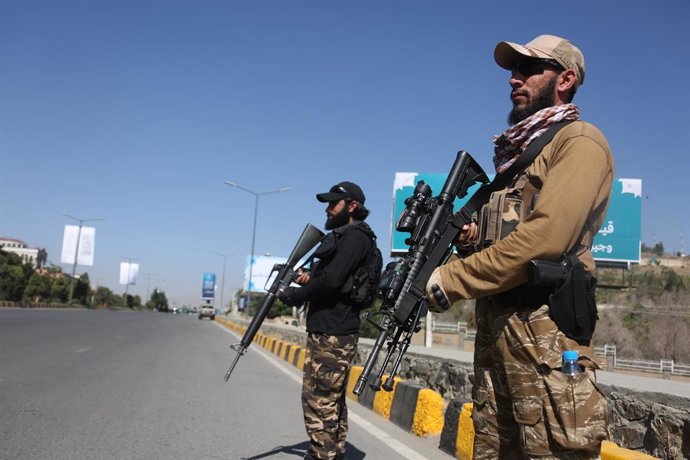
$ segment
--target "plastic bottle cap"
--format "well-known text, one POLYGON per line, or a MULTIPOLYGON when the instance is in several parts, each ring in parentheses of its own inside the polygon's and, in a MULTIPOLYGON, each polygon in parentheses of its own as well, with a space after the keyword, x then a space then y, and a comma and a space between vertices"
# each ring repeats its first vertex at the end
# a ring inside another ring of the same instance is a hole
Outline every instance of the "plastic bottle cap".
POLYGON ((578 360, 579 356, 579 352, 576 350, 568 350, 563 352, 563 359, 570 360, 578 360))

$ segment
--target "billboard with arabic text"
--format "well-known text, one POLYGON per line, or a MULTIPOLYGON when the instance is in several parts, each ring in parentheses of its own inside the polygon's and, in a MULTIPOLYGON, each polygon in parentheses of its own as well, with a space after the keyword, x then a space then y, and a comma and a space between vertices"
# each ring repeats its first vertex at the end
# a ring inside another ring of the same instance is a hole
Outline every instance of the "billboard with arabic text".
MULTIPOLYGON (((594 239, 592 247, 592 254, 595 260, 599 261, 629 263, 639 263, 641 247, 641 196, 642 186, 641 179, 614 179, 612 186, 611 200, 605 220, 594 239)), ((407 252, 408 248, 404 241, 410 234, 396 230, 396 222, 401 213, 405 208, 405 199, 412 195, 416 184, 422 180, 431 187, 434 197, 440 192, 446 179, 446 174, 430 173, 398 173, 395 177, 393 196, 393 205, 391 229, 391 255, 401 255, 407 252)), ((456 211, 469 199, 479 186, 475 184, 463 199, 456 199, 455 207, 456 211)))

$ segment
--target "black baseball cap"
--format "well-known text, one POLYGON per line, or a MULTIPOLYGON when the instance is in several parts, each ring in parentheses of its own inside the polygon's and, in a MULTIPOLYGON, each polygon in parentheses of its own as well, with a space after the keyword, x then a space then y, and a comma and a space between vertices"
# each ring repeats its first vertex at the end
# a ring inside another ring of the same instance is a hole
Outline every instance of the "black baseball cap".
POLYGON ((317 194, 316 197, 319 202, 331 202, 338 201, 342 199, 351 199, 364 205, 365 200, 365 196, 360 187, 355 183, 344 181, 330 188, 329 192, 317 194))

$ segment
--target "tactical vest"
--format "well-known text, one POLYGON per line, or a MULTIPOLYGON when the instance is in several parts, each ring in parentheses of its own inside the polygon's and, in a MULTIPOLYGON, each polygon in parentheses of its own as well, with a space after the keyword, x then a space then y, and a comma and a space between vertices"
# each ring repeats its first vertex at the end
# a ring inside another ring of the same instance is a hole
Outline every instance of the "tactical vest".
POLYGON ((478 247, 483 249, 506 237, 511 231, 533 211, 538 197, 538 193, 534 194, 528 206, 524 206, 522 198, 524 188, 528 181, 526 173, 522 173, 512 185, 504 189, 492 193, 488 202, 481 209, 478 216, 478 247))
MULTIPOLYGON (((550 306, 549 315, 559 328, 565 335, 581 344, 588 344, 593 334, 598 316, 595 297, 596 279, 593 275, 585 271, 584 265, 576 256, 577 251, 583 247, 581 240, 566 255, 570 262, 566 275, 561 283, 553 286, 523 285, 493 296, 494 301, 498 304, 529 306, 537 307, 545 303, 550 306)), ((523 172, 509 187, 491 194, 489 201, 479 212, 478 221, 479 239, 478 248, 485 248, 503 239, 533 212, 539 196, 539 190, 529 183, 527 173, 523 172)), ((589 217, 580 237, 589 224, 589 217)))

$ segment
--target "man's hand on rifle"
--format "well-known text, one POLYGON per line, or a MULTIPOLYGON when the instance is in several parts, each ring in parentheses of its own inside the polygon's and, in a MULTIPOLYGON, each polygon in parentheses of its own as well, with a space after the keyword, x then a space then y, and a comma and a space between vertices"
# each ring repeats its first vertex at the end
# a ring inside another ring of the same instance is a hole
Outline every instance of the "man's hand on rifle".
MULTIPOLYGON (((440 273, 438 267, 432 273, 426 285, 427 302, 429 310, 436 313, 442 313, 448 310, 451 305, 443 288, 440 273)), ((478 238, 478 227, 475 220, 463 226, 454 243, 460 252, 466 251, 469 253, 473 252, 473 247, 478 238)))
POLYGON ((439 268, 436 268, 433 272, 428 281, 426 286, 427 304, 429 310, 436 313, 442 313, 446 311, 450 308, 450 303, 447 296, 443 290, 439 268))
POLYGON ((310 272, 301 268, 300 267, 297 271, 297 277, 295 278, 295 282, 300 285, 304 285, 308 283, 310 279, 310 272))
POLYGON ((473 221, 468 224, 463 225, 461 230, 453 244, 461 251, 470 247, 477 243, 478 237, 478 227, 475 221, 473 221))
POLYGON ((277 296, 282 302, 288 306, 295 306, 299 305, 304 302, 298 299, 296 295, 296 291, 300 288, 294 287, 288 287, 277 296))
MULTIPOLYGON (((278 293, 278 298, 284 303, 289 306, 297 306, 303 304, 305 300, 299 293, 299 287, 289 286, 278 293)), ((297 275, 293 281, 300 285, 304 285, 308 283, 310 279, 310 272, 300 268, 296 271, 297 275)))

